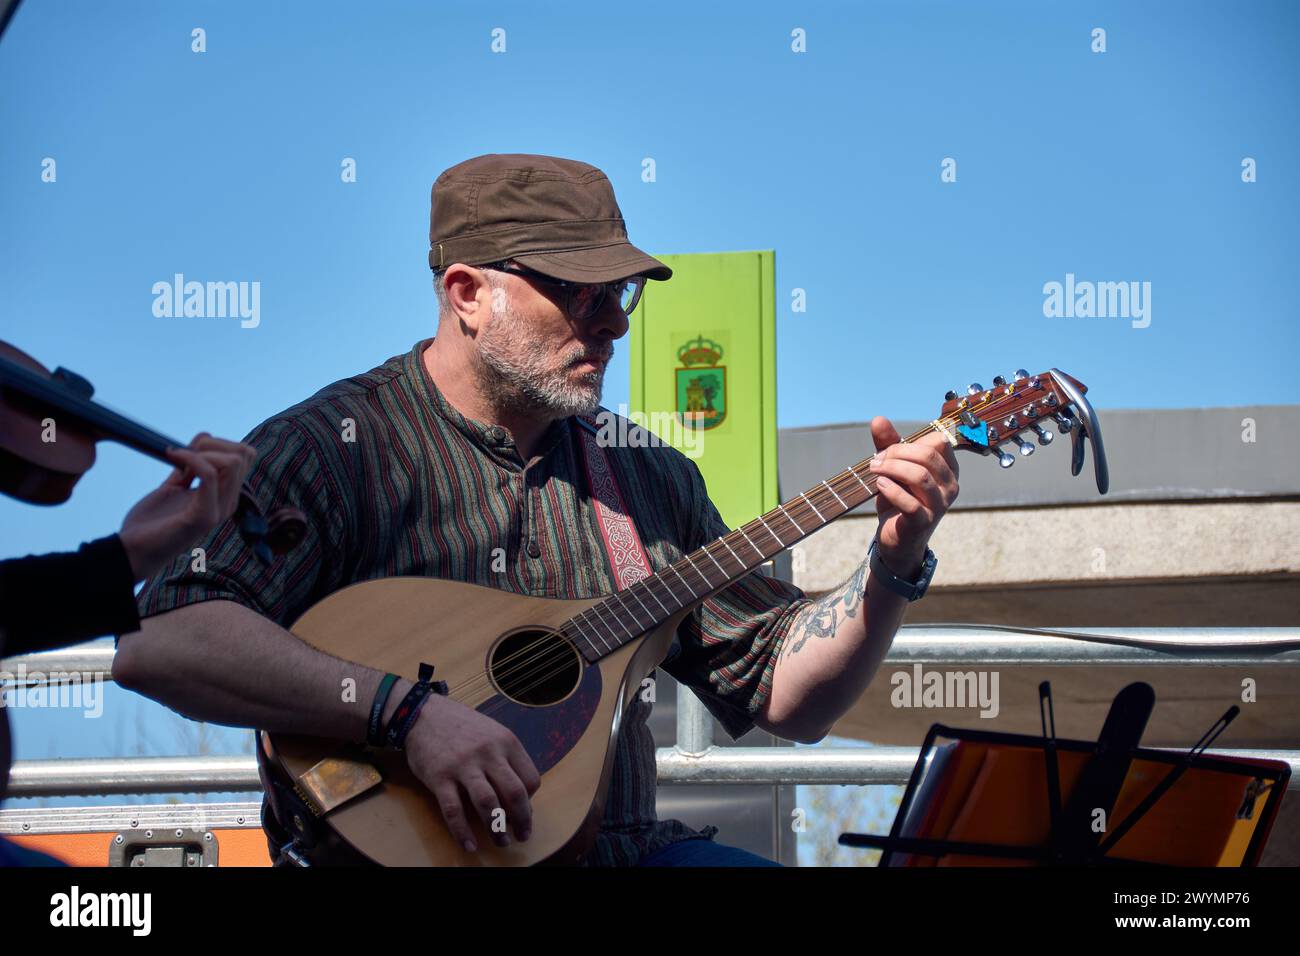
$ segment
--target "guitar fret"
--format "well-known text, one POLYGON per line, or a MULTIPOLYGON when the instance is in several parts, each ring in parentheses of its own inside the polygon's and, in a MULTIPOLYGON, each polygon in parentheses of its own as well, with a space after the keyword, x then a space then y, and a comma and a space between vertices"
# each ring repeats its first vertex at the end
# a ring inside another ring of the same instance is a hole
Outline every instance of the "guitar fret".
POLYGON ((724 579, 731 577, 726 571, 707 549, 707 545, 702 549, 706 553, 723 574, 724 579))
POLYGON ((604 643, 612 650, 620 646, 622 642, 607 620, 599 611, 599 605, 594 605, 588 611, 595 619, 593 626, 604 643))
POLYGON ((660 582, 663 586, 668 594, 678 603, 678 609, 685 607, 685 602, 681 601, 677 595, 667 583, 665 578, 664 580, 660 574, 660 582))
MULTIPOLYGON (((604 622, 604 618, 600 613, 600 607, 604 602, 602 601, 591 607, 609 630, 612 638, 613 636, 617 642, 617 637, 613 629, 609 627, 608 623, 604 622)), ((629 638, 633 637, 631 632, 624 624, 624 629, 627 633, 629 638)), ((622 624, 621 619, 619 619, 615 614, 615 620, 622 624)))
MULTIPOLYGON (((645 628, 635 611, 627 604, 624 597, 627 593, 626 588, 622 591, 617 592, 614 596, 617 602, 630 619, 635 627, 642 630, 645 628)), ((629 633, 629 637, 635 637, 636 633, 631 630, 621 617, 620 622, 629 633)))
POLYGON ((786 509, 785 506, 781 506, 778 510, 795 526, 801 536, 805 533, 801 526, 793 518, 786 509))
POLYGON ((856 467, 848 469, 849 471, 869 493, 874 494, 871 488, 865 484, 865 483, 857 473, 856 467))
POLYGON ((721 541, 734 558, 735 558, 742 568, 747 566, 734 551, 727 542, 724 536, 716 540, 721 541))
MULTIPOLYGON (((568 628, 561 626, 556 629, 557 634, 570 640, 582 650, 589 651, 591 655, 599 656, 599 651, 595 644, 575 627, 568 628)), ((567 624, 571 625, 575 622, 571 619, 567 624)))
POLYGON ((808 497, 806 493, 802 493, 801 496, 822 522, 825 523, 826 519, 821 514, 808 497))
POLYGON ((598 659, 601 655, 601 651, 591 639, 573 627, 571 632, 560 627, 557 632, 570 638, 584 656, 598 659))
MULTIPOLYGON (((605 646, 606 651, 612 651, 614 648, 609 645, 595 628, 592 626, 590 620, 586 624, 594 630, 595 635, 605 646)), ((581 623, 583 618, 588 614, 590 609, 588 609, 570 619, 574 621, 575 625, 581 623)), ((591 636, 584 634, 586 640, 591 644, 591 636)), ((592 642, 592 649, 595 650, 595 646, 592 642)))
POLYGON ((712 583, 698 568, 691 559, 689 555, 686 555, 685 558, 692 568, 697 572, 708 587, 712 588, 712 583))
POLYGON ((690 586, 676 569, 676 568, 670 565, 670 569, 676 574, 683 585, 685 585, 690 592, 693 598, 698 597, 690 586))
POLYGON ((644 604, 637 595, 633 589, 633 586, 628 586, 623 593, 630 593, 632 596, 646 613, 647 616, 651 623, 651 627, 655 622, 655 615, 644 604))
POLYGON ((649 584, 649 578, 644 584, 644 586, 647 591, 656 601, 663 610, 665 614, 670 614, 669 610, 663 604, 655 593, 653 589, 649 584))
POLYGON ((775 533, 761 515, 758 519, 769 532, 779 543, 783 549, 785 547, 784 543, 775 533))
POLYGON ((847 505, 827 482, 824 479, 822 482, 845 510, 846 512, 849 510, 849 506, 847 505))
POLYGON ((744 531, 742 526, 742 528, 737 529, 739 532, 756 552, 760 555, 760 558, 766 558, 766 556, 752 541, 744 531))

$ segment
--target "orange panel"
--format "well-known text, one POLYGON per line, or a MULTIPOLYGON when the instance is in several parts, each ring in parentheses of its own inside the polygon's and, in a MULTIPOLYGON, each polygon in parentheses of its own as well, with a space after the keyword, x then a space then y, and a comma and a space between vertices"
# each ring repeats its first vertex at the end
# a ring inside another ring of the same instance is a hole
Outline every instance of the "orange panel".
MULTIPOLYGON (((109 851, 114 834, 109 832, 14 835, 8 838, 16 844, 55 856, 72 866, 85 867, 103 867, 108 865, 109 851)), ((266 837, 261 828, 213 829, 218 845, 218 865, 224 867, 270 867, 270 862, 266 837)))

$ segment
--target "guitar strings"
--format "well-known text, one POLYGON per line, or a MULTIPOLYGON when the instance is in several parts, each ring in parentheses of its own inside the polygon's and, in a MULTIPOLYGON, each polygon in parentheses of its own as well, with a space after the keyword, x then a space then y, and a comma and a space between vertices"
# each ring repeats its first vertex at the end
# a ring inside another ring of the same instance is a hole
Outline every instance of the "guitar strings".
MULTIPOLYGON (((560 675, 573 664, 575 657, 571 645, 565 641, 560 630, 537 638, 521 652, 517 652, 504 660, 511 662, 512 666, 494 669, 497 685, 507 684, 513 697, 521 697, 560 675), (528 681, 520 686, 508 684, 507 677, 514 681, 528 681)), ((486 714, 495 713, 509 704, 510 698, 503 696, 482 711, 486 714)), ((480 674, 464 683, 466 689, 481 681, 492 684, 492 675, 480 674)), ((848 476, 837 476, 836 481, 843 483, 845 490, 853 487, 848 476)), ((877 494, 876 487, 869 487, 869 499, 877 494)), ((873 474, 867 476, 867 482, 877 477, 873 474)), ((861 477, 853 477, 854 482, 861 481, 861 477)), ((491 700, 491 694, 483 700, 491 700)), ((909 442, 920 436, 913 436, 909 442)), ((830 501, 826 505, 829 510, 830 501)))
MULTIPOLYGON (((968 411, 981 410, 990 405, 997 405, 1006 401, 1009 396, 1014 395, 1014 384, 1011 392, 1004 391, 1000 398, 994 394, 1004 386, 995 386, 994 389, 986 390, 985 395, 987 396, 985 399, 976 401, 974 405, 968 406, 964 409, 959 409, 956 413, 941 417, 914 434, 902 440, 904 442, 912 442, 934 431, 936 424, 943 425, 946 432, 947 427, 954 424, 959 421, 962 411, 968 411)), ((630 611, 628 604, 623 599, 623 595, 624 591, 630 591, 630 588, 619 591, 610 596, 604 601, 599 602, 580 614, 575 616, 572 620, 576 623, 584 623, 596 629, 594 624, 588 619, 592 612, 594 611, 600 625, 607 626, 606 622, 602 619, 598 610, 603 606, 617 602, 625 613, 629 614, 634 623, 637 623, 635 613, 630 611)), ((671 569, 683 583, 687 582, 679 567, 681 560, 657 573, 655 576, 661 578, 666 581, 666 572, 671 569)), ((850 472, 854 480, 865 485, 860 475, 857 474, 857 470, 863 465, 867 463, 869 459, 858 463, 851 468, 845 470, 850 472)), ((797 522, 792 519, 785 507, 782 507, 782 513, 790 523, 794 525, 800 536, 794 540, 800 540, 805 536, 797 522)), ((831 503, 824 498, 824 493, 820 487, 814 489, 813 494, 819 496, 819 502, 829 509, 831 503)), ((683 560, 687 560, 688 565, 691 569, 696 571, 705 580, 706 584, 712 584, 689 560, 689 555, 683 560)), ((710 551, 708 551, 708 546, 714 542, 709 542, 700 549, 705 551, 706 556, 720 564, 710 551)), ((782 550, 789 546, 780 540, 770 528, 766 528, 772 537, 777 540, 778 544, 782 546, 782 550)), ((607 608, 617 623, 623 623, 617 612, 611 607, 607 608)), ((662 607, 662 602, 658 602, 658 598, 654 594, 654 592, 647 587, 647 591, 662 607)), ((870 489, 871 494, 864 500, 868 500, 877 493, 875 488, 870 489)), ((816 506, 812 506, 813 511, 821 517, 816 506)), ((808 496, 806 492, 803 496, 808 501, 808 496)), ((611 628, 611 635, 616 637, 611 628)), ((673 594, 671 587, 668 593, 673 594)), ((875 476, 869 476, 868 481, 875 476)), ((632 592, 634 598, 636 597, 635 592, 632 592)), ((629 635, 630 639, 636 635, 629 635)), ((753 521, 746 523, 752 525, 753 521)), ((766 522, 761 523, 766 527, 766 522)), ((624 628, 629 630, 624 623, 624 628)), ((622 645, 621 640, 617 644, 622 645)), ((812 505, 810 499, 808 504, 812 505)), ((790 503, 795 503, 796 499, 790 503)), ((828 483, 827 487, 831 487, 828 483)), ((599 637, 599 629, 597 633, 599 637)))
MULTIPOLYGON (((502 659, 493 670, 499 684, 527 679, 527 683, 510 689, 514 695, 521 696, 560 674, 575 661, 572 645, 565 640, 574 636, 567 633, 569 621, 559 629, 540 635, 530 643, 502 659)), ((492 685, 492 677, 488 674, 480 674, 456 686, 456 694, 471 690, 476 684, 492 685)), ((833 481, 841 484, 841 490, 847 490, 861 479, 838 476, 833 481)), ((592 639, 578 631, 579 635, 590 641, 592 639)), ((871 482, 875 475, 868 475, 866 481, 871 482)), ((871 496, 877 494, 876 489, 871 487, 871 496)), ((646 631, 638 624, 641 634, 646 631)))
MULTIPOLYGON (((520 670, 531 671, 531 681, 522 687, 511 689, 517 694, 524 694, 540 685, 540 684, 557 676, 567 668, 571 666, 574 659, 571 646, 563 642, 564 632, 564 626, 559 630, 541 635, 531 643, 503 660, 502 663, 510 663, 514 665, 495 669, 499 682, 508 676, 512 677, 520 670), (547 648, 539 654, 536 649, 545 643, 547 648), (513 662, 523 659, 522 665, 513 662), (556 637, 561 638, 560 642, 553 641, 556 637)), ((470 679, 462 686, 466 689, 481 680, 485 680, 490 686, 492 682, 491 675, 483 674, 470 679)), ((933 422, 930 426, 903 440, 911 442, 933 431, 934 427, 933 422)), ((825 497, 825 492, 818 488, 814 490, 814 494, 819 496, 819 501, 829 509, 830 503, 825 497)), ((617 600, 625 612, 630 612, 628 605, 621 600, 621 592, 617 592, 610 596, 617 600)), ((638 629, 637 635, 646 633, 649 628, 643 628, 633 614, 633 620, 638 629)), ((855 473, 862 463, 851 468, 853 480, 861 482, 861 477, 855 473)), ((958 418, 946 415, 939 423, 952 424, 958 418)), ((848 482, 848 477, 841 475, 832 480, 838 482, 848 482)), ((707 544, 702 548, 712 560, 718 560, 707 549, 707 544)), ((838 496, 831 484, 827 482, 827 487, 838 500, 838 496)), ((878 493, 877 489, 870 488, 870 496, 866 500, 878 493)), ((820 516, 818 509, 808 501, 812 510, 820 516)), ((989 402, 976 403, 975 408, 981 408, 989 402)), ((786 515, 787 519, 798 529, 799 525, 786 515)), ((611 610, 611 614, 622 624, 615 611, 611 610)), ((570 620, 575 623, 582 615, 570 620)), ((680 572, 673 566, 675 572, 681 577, 680 572)), ((875 475, 869 475, 867 480, 871 480, 875 475)), ((707 584, 713 583, 704 578, 707 584)), ((663 604, 655 598, 658 603, 663 604)), ((777 539, 779 544, 781 539, 777 539)), ((602 620, 602 624, 606 623, 602 620)))
MULTIPOLYGON (((631 619, 636 629, 630 628, 613 608, 606 608, 617 623, 622 623, 634 638, 644 634, 659 622, 653 622, 650 628, 643 628, 621 596, 630 589, 624 589, 609 596, 570 619, 556 629, 540 635, 529 643, 499 661, 491 673, 480 673, 455 686, 454 692, 457 697, 474 689, 477 685, 489 691, 494 691, 492 674, 496 674, 496 683, 500 684, 508 679, 512 681, 528 679, 528 683, 509 687, 513 694, 520 697, 559 675, 581 658, 581 654, 575 656, 573 645, 568 642, 580 636, 591 643, 591 638, 581 632, 577 625, 580 621, 592 628, 596 627, 589 618, 593 611, 601 626, 609 629, 608 623, 602 619, 597 609, 602 605, 617 602, 631 619), (570 635, 569 630, 578 632, 570 635)), ((833 478, 825 484, 825 490, 820 487, 813 489, 812 496, 818 497, 818 503, 830 510, 831 502, 826 496, 828 490, 836 498, 836 502, 841 504, 835 484, 842 483, 846 489, 854 487, 849 482, 851 478, 865 487, 867 482, 874 484, 875 474, 869 474, 865 480, 856 471, 871 460, 866 459, 848 469, 833 478)), ((960 412, 954 415, 944 416, 901 441, 911 443, 935 431, 936 424, 947 427, 960 421, 960 412)), ((671 568, 685 584, 685 579, 678 568, 679 561, 664 568, 654 576, 665 582, 664 574, 671 568)), ((990 404, 996 404, 1005 398, 1005 393, 1003 398, 991 398, 986 401, 976 403, 964 410, 973 411, 981 409, 990 404)), ((808 500, 808 492, 799 497, 804 499, 814 513, 820 516, 820 510, 808 500)), ((701 549, 716 563, 720 563, 707 547, 714 542, 707 542, 701 549)), ((483 712, 495 711, 510 699, 505 698, 483 712)), ((866 501, 878 494, 878 488, 870 487, 866 501)), ((782 512, 796 529, 801 528, 782 508, 782 512)), ((616 646, 624 646, 611 629, 610 634, 617 642, 616 646)), ((492 693, 480 703, 491 700, 492 693)), ((700 573, 706 583, 713 584, 700 573)), ((648 583, 645 588, 653 596, 648 583)), ((666 608, 655 596, 656 602, 666 608)), ((800 499, 792 499, 793 504, 800 499)), ((674 593, 670 587, 668 594, 674 593)), ((693 567, 693 561, 688 566, 693 567)))
MULTIPOLYGON (((525 661, 523 665, 497 672, 497 684, 502 683, 505 676, 523 670, 530 682, 523 686, 510 688, 514 695, 521 696, 528 693, 564 672, 572 664, 574 657, 569 644, 561 643, 563 639, 559 632, 551 632, 533 643, 530 647, 536 648, 552 636, 560 637, 561 642, 547 641, 547 647, 533 655, 534 659, 525 661)), ((507 698, 487 708, 484 712, 495 712, 506 705, 507 698)), ((870 497, 874 497, 877 492, 873 486, 870 497)), ((482 675, 491 684, 491 675, 482 675)))
MULTIPOLYGON (((501 659, 493 669, 497 685, 528 679, 528 683, 518 687, 511 686, 512 693, 517 696, 525 694, 561 673, 575 661, 572 645, 567 641, 578 635, 591 642, 591 638, 578 631, 576 636, 566 632, 574 618, 557 629, 541 635, 520 649, 501 659)), ((492 674, 480 673, 453 688, 456 694, 469 691, 477 685, 484 684, 491 690, 492 674)), ((836 476, 845 491, 853 486, 848 477, 836 476)), ((868 475, 866 480, 870 482, 876 475, 868 475)), ((875 488, 870 488, 872 498, 876 493, 875 488)), ((641 634, 647 631, 638 624, 641 634)), ((854 482, 862 479, 854 478, 854 482)))
MULTIPOLYGON (((510 687, 514 695, 523 695, 557 676, 572 665, 575 659, 571 645, 565 641, 567 625, 575 624, 598 606, 591 608, 562 625, 557 630, 541 635, 529 644, 502 659, 498 666, 493 671, 496 675, 498 684, 508 678, 516 678, 520 670, 524 671, 531 680, 521 687, 510 687), (544 650, 538 653, 538 648, 545 646, 544 650)), ((469 690, 477 684, 487 684, 487 689, 492 690, 492 674, 482 673, 469 679, 456 687, 456 694, 469 690)), ((867 485, 856 472, 868 459, 849 469, 850 475, 839 474, 831 481, 843 484, 850 488, 849 479, 867 485)), ((935 430, 934 423, 903 440, 911 443, 935 430)), ((819 502, 829 509, 830 502, 821 488, 815 488, 813 494, 819 497, 819 502)), ((939 424, 950 425, 959 420, 959 416, 945 416, 939 420, 939 424)), ((627 604, 621 600, 621 591, 608 597, 615 599, 630 615, 630 610, 627 604)), ((647 629, 643 627, 632 617, 638 629, 633 636, 646 633, 647 629)), ((685 580, 675 565, 670 566, 685 584, 685 580)), ((866 501, 875 496, 878 492, 873 486, 866 501)), ((614 610, 608 609, 617 622, 623 623, 614 610)), ((706 545, 702 548, 711 559, 716 560, 706 545)), ((981 408, 986 404, 990 404, 993 400, 977 403, 974 408, 981 408)), ((829 482, 826 486, 833 494, 837 494, 833 485, 829 482)), ((800 526, 786 514, 787 518, 798 530, 800 526)), ((815 513, 819 513, 815 505, 808 502, 815 513)), ((869 474, 866 481, 871 481, 877 476, 869 474)), ((658 574, 663 575, 669 568, 665 568, 658 574)), ((607 623, 601 619, 601 624, 608 627, 607 623)), ((584 636, 589 642, 591 637, 584 636)), ((589 620, 587 626, 593 626, 589 620)), ((497 710, 494 705, 490 710, 497 710)), ((705 578, 706 583, 712 583, 705 578)), ((506 703, 501 700, 500 705, 506 703)))

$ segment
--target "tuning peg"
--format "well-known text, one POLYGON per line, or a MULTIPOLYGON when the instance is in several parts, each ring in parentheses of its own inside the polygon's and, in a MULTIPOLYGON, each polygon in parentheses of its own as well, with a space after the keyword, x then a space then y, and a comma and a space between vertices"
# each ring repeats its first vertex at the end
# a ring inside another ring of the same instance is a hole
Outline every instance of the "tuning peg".
POLYGON ((1035 423, 1031 426, 1037 436, 1039 444, 1044 446, 1050 444, 1054 437, 1053 433, 1045 429, 1040 425, 1035 423))
POLYGON ((1026 457, 1032 454, 1035 450, 1035 446, 1031 443, 1017 436, 1013 436, 1012 440, 1018 445, 1021 455, 1026 457))
POLYGON ((967 395, 974 396, 984 391, 983 386, 978 383, 971 383, 968 387, 967 395))
POLYGON ((1065 411, 1061 411, 1052 416, 1057 422, 1060 428, 1063 433, 1069 433, 1077 424, 1073 418, 1065 411))
POLYGON ((996 387, 1001 387, 1006 385, 1006 380, 1003 376, 999 375, 993 378, 993 385, 996 387))
POLYGON ((1016 460, 1014 456, 1006 452, 1000 447, 996 447, 991 450, 997 455, 1001 467, 1005 469, 1013 466, 1016 460))
POLYGON ((953 401, 958 397, 957 393, 953 390, 948 390, 944 397, 945 401, 953 401))
POLYGON ((1018 382, 1026 379, 1030 376, 1026 369, 1017 369, 1014 375, 1014 380, 1018 382))
POLYGON ((970 428, 975 428, 979 422, 974 415, 968 410, 963 409, 959 414, 959 417, 963 424, 970 428))

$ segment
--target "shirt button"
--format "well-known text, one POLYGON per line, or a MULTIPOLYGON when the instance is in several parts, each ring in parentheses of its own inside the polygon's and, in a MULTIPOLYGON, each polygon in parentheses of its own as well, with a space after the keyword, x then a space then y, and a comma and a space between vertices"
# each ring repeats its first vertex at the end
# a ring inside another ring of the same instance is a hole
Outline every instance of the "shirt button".
POLYGON ((528 554, 533 558, 539 558, 541 553, 540 547, 535 540, 528 545, 528 554))
POLYGON ((488 439, 494 443, 500 443, 504 438, 504 430, 496 426, 494 426, 488 429, 487 434, 488 439))

